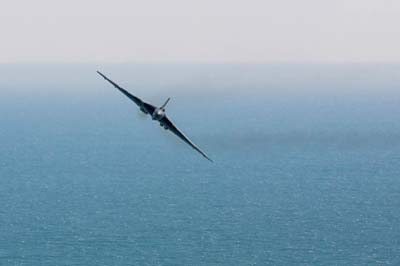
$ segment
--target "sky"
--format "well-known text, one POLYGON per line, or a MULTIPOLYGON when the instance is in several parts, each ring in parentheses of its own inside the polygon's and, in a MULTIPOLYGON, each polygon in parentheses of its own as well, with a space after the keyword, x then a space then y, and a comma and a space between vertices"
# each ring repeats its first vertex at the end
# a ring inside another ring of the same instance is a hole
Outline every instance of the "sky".
POLYGON ((2 0, 0 12, 0 63, 91 63, 95 62, 170 63, 324 63, 400 63, 400 1, 396 0, 264 0, 260 1, 210 0, 195 1, 183 0, 149 0, 145 1, 129 0, 88 0, 84 1, 74 0, 65 1, 49 0, 24 1, 19 0, 2 0))

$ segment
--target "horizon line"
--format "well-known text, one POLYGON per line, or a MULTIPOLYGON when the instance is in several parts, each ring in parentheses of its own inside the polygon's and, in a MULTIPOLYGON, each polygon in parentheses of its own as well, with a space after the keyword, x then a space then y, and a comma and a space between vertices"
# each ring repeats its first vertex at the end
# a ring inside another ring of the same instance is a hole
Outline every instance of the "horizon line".
POLYGON ((16 61, 12 62, 0 62, 0 65, 79 65, 77 64, 84 65, 104 64, 109 65, 399 65, 400 61, 332 61, 321 61, 319 62, 313 61, 308 62, 292 61, 250 62, 242 61, 217 61, 213 62, 209 61, 147 61, 149 62, 141 61, 60 61, 38 62, 20 62, 16 61))

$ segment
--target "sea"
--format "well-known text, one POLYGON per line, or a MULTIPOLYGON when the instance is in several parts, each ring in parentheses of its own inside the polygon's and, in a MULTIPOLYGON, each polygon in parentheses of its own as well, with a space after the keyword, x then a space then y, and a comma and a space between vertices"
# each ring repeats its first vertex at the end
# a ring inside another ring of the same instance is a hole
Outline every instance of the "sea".
POLYGON ((9 266, 194 265, 400 265, 400 64, 140 64, 130 63, 108 64, 0 64, 0 265, 9 266), (98 75, 97 69, 132 93, 146 101, 159 106, 170 96, 167 113, 176 126, 213 159, 212 164, 175 136, 141 113, 133 103, 98 75))

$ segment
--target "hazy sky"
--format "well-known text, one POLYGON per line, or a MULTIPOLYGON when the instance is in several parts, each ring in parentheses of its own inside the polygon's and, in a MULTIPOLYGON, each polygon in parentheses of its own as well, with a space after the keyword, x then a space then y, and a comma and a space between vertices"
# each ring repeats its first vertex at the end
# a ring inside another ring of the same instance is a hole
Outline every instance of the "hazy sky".
POLYGON ((47 0, 2 0, 0 14, 0 63, 9 62, 207 62, 215 63, 228 62, 254 62, 259 63, 282 62, 400 62, 400 0, 263 0, 259 1, 211 0, 192 1, 186 0, 148 0, 144 1, 128 0, 71 0, 67 1, 47 0))

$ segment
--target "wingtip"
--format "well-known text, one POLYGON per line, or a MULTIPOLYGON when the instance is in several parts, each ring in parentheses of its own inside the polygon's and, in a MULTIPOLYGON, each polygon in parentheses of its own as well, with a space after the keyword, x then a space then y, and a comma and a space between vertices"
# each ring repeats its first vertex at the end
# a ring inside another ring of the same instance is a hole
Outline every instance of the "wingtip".
POLYGON ((101 73, 101 72, 97 70, 96 72, 101 76, 104 78, 105 78, 105 75, 101 73))
POLYGON ((206 159, 212 163, 214 163, 214 161, 210 158, 208 156, 204 156, 206 159))

